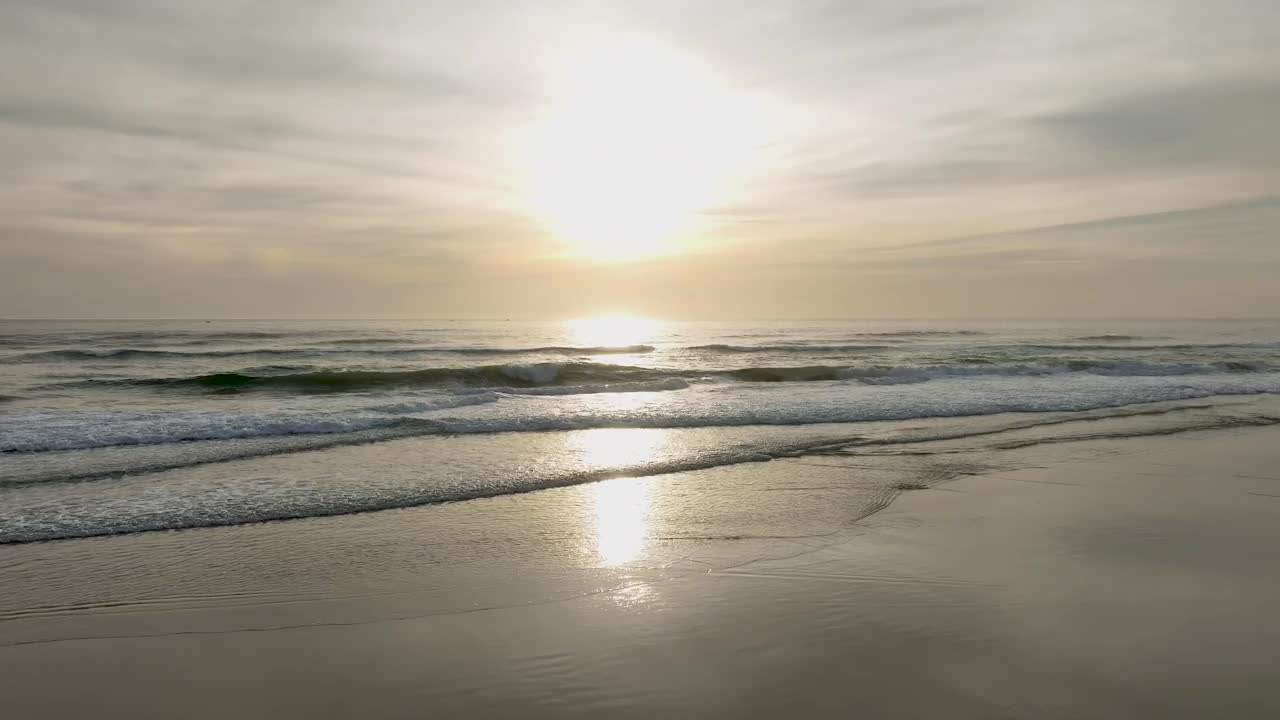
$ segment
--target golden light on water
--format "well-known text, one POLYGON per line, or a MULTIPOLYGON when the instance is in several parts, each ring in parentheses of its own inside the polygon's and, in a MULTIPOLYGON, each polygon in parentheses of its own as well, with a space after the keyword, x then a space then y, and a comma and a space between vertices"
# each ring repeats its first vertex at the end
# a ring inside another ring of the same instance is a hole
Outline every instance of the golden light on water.
POLYGON ((605 566, 617 566, 638 558, 647 543, 647 516, 650 502, 646 480, 642 478, 624 478, 598 483, 595 487, 596 541, 597 551, 605 566))
POLYGON ((634 465, 654 459, 665 449, 668 442, 668 431, 661 429, 601 428, 575 432, 571 437, 571 451, 575 451, 589 465, 602 468, 634 465))
MULTIPOLYGON (((596 483, 586 488, 592 495, 595 525, 596 552, 605 566, 618 566, 638 558, 648 542, 648 518, 651 502, 649 482, 642 478, 621 478, 596 483)), ((569 451, 577 455, 586 467, 597 470, 619 469, 642 464, 657 458, 666 450, 670 435, 665 429, 601 428, 575 432, 568 435, 569 451)), ((663 326, 656 320, 633 316, 602 316, 565 321, 565 330, 569 343, 579 346, 604 347, 626 347, 652 342, 661 333, 663 326)), ((644 393, 621 393, 599 395, 597 399, 615 409, 622 410, 649 402, 644 393)), ((618 356, 609 356, 615 362, 618 356)))
POLYGON ((573 319, 565 322, 565 327, 569 342, 575 346, 596 347, 623 347, 643 344, 652 340, 658 335, 662 326, 658 321, 644 317, 616 315, 573 319))
POLYGON ((573 258, 603 262, 631 260, 685 251, 697 241, 697 213, 721 200, 757 140, 759 116, 744 95, 733 92, 717 74, 694 58, 663 46, 622 35, 592 46, 567 49, 551 70, 551 107, 530 137, 531 201, 534 211, 573 258))
MULTIPOLYGON (((596 550, 605 566, 617 566, 638 558, 648 542, 648 516, 651 504, 649 481, 643 478, 621 478, 596 483, 588 488, 593 494, 596 531, 596 550)), ((587 463, 604 468, 632 465, 656 458, 668 444, 668 431, 656 429, 597 429, 573 433, 571 443, 587 463)))

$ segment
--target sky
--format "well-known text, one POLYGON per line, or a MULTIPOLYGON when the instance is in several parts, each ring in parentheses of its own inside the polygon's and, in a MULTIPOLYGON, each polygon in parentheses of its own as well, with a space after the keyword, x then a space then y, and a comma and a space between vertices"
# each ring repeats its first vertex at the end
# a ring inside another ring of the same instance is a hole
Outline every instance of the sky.
POLYGON ((1132 317, 1270 317, 1280 314, 1280 6, 1271 0, 960 1, 943 0, 547 2, 366 0, 177 2, 170 0, 0 0, 0 317, 14 318, 549 318, 621 313, 673 318, 1132 317))

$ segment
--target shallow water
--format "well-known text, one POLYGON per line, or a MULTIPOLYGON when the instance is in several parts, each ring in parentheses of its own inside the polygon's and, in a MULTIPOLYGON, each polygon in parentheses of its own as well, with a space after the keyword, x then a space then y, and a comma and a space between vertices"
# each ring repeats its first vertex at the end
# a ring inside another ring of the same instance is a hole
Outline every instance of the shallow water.
POLYGON ((1236 410, 1231 397, 1280 393, 1280 322, 1054 323, 829 322, 791 323, 668 323, 616 320, 561 323, 461 322, 3 322, 0 334, 0 541, 13 542, 338 514, 515 493, 621 475, 649 475, 804 454, 823 444, 869 453, 868 438, 881 438, 883 453, 902 443, 926 443, 1101 418, 1135 418, 1138 433, 1162 432, 1166 424, 1211 427, 1270 422, 1270 416, 1236 410))

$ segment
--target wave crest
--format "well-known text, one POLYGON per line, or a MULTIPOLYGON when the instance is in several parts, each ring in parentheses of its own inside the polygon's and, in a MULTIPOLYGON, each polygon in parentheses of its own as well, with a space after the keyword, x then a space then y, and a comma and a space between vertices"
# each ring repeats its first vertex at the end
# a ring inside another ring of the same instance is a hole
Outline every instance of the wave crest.
POLYGON ((1074 339, 1087 342, 1126 341, 1135 341, 1147 339, 1141 336, 1120 334, 1103 333, 1105 334, 1082 336, 1074 339))
POLYGON ((675 378, 669 378, 664 380, 572 386, 519 388, 499 388, 494 391, 505 394, 546 396, 617 393, 660 392, 686 389, 690 386, 686 381, 675 378))
POLYGON ((421 346, 386 348, 333 347, 305 348, 245 348, 195 351, 137 348, 118 348, 95 350, 65 349, 27 353, 6 357, 0 361, 12 363, 32 362, 114 360, 169 358, 177 359, 216 358, 247 356, 273 356, 304 357, 322 355, 423 355, 432 354, 449 355, 454 354, 484 356, 525 355, 553 355, 582 356, 640 354, 653 352, 655 348, 649 345, 629 345, 625 346, 546 346, 525 348, 421 346))
POLYGON ((532 386, 555 384, 583 384, 594 381, 619 381, 660 379, 663 373, 649 369, 594 363, 535 363, 475 366, 467 368, 433 368, 403 371, 374 371, 328 370, 272 375, 253 375, 241 373, 219 373, 183 378, 134 381, 139 384, 198 388, 232 392, 258 389, 309 392, 339 392, 393 386, 424 386, 463 385, 483 387, 532 386))
POLYGON ((709 344, 688 347, 688 350, 712 353, 737 354, 754 353, 804 353, 827 352, 851 352, 893 349, 894 346, 879 344, 806 345, 802 344, 735 345, 729 344, 709 344))
MULTIPOLYGON (((1262 361, 1222 361, 1206 363, 1156 363, 1091 359, 1065 359, 1038 363, 999 364, 988 361, 950 365, 859 365, 757 366, 716 370, 652 368, 581 361, 508 364, 384 371, 362 370, 313 370, 301 372, 226 372, 174 378, 120 380, 89 380, 61 385, 140 386, 232 393, 258 391, 309 393, 349 392, 396 387, 470 387, 497 390, 571 386, 590 387, 642 383, 669 383, 658 389, 675 389, 674 381, 703 378, 762 383, 829 381, 856 381, 866 384, 892 384, 962 377, 1038 376, 1072 373, 1138 377, 1276 372, 1280 366, 1262 361)), ((615 389, 599 389, 594 392, 619 392, 615 389)), ((574 394, 566 389, 558 394, 574 394)))
POLYGON ((975 330, 915 330, 911 331, 901 331, 867 332, 855 333, 855 336, 862 337, 895 338, 930 337, 936 337, 957 336, 964 337, 989 335, 991 333, 975 330))

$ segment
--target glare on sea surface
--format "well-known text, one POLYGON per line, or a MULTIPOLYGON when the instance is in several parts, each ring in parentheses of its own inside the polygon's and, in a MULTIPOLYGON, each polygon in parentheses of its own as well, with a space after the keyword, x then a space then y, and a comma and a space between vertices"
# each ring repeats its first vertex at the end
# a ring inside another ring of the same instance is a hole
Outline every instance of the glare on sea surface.
POLYGON ((583 260, 611 262, 652 257, 687 250, 696 235, 697 214, 722 198, 758 140, 760 114, 744 96, 734 92, 711 68, 674 49, 621 35, 591 46, 567 48, 550 68, 550 109, 537 123, 529 139, 530 197, 532 208, 570 256, 583 260))
POLYGON ((604 564, 611 567, 623 564, 639 557, 647 542, 647 518, 649 503, 647 481, 642 478, 623 478, 598 483, 595 487, 596 537, 597 551, 604 564))
MULTIPOLYGON (((649 483, 645 478, 622 478, 596 483, 589 488, 593 495, 596 531, 596 551, 606 566, 617 566, 636 559, 646 546, 648 537, 648 516, 651 503, 649 483)), ((570 442, 588 464, 602 468, 630 466, 657 458, 668 445, 668 431, 656 429, 603 428, 572 433, 570 442)))
POLYGON ((571 436, 571 452, 576 452, 587 464, 600 469, 634 465, 656 459, 665 449, 668 443, 668 431, 660 429, 618 428, 599 428, 574 432, 571 436))
POLYGON ((605 316, 573 319, 565 322, 565 329, 571 343, 578 346, 595 347, 624 347, 642 344, 653 339, 660 331, 661 325, 658 321, 647 318, 631 316, 605 316))

